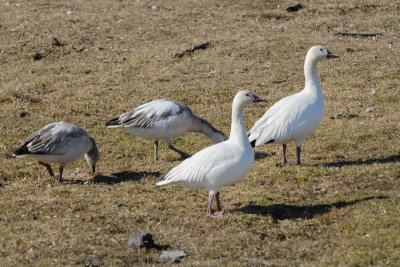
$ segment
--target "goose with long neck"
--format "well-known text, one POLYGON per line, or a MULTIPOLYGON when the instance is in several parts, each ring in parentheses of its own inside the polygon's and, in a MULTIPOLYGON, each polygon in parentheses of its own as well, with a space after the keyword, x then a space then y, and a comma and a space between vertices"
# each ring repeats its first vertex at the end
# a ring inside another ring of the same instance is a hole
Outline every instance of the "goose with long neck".
POLYGON ((191 117, 192 121, 191 127, 186 131, 189 132, 194 132, 201 133, 208 137, 214 144, 221 142, 227 139, 226 135, 222 132, 218 130, 214 127, 206 120, 192 113, 191 117))
POLYGON ((223 215, 219 195, 219 191, 221 187, 235 183, 247 173, 253 164, 254 158, 254 153, 247 138, 243 117, 243 110, 245 106, 255 102, 265 101, 249 91, 245 90, 237 93, 233 101, 232 108, 232 118, 231 131, 229 139, 223 142, 205 148, 184 161, 159 179, 156 184, 158 186, 176 183, 189 187, 198 188, 205 188, 209 190, 209 196, 207 210, 207 216, 218 217, 223 215), (216 200, 216 211, 212 213, 212 203, 215 196, 216 200))
POLYGON ((111 120, 106 123, 106 127, 111 128, 123 128, 127 133, 144 138, 154 140, 154 160, 158 161, 158 150, 159 140, 164 140, 168 143, 168 148, 178 153, 181 157, 186 158, 190 156, 188 154, 176 148, 173 144, 173 140, 187 132, 199 132, 205 134, 214 144, 226 140, 225 134, 212 126, 209 122, 193 113, 189 107, 182 103, 175 101, 162 99, 158 99, 142 105, 111 120))
POLYGON ((287 165, 286 150, 287 142, 295 142, 296 148, 297 164, 301 165, 301 147, 304 142, 305 138, 315 130, 319 124, 324 114, 324 100, 317 73, 317 63, 323 60, 337 58, 338 56, 334 54, 326 48, 320 45, 317 45, 310 48, 306 56, 304 66, 305 86, 303 90, 295 94, 283 98, 266 111, 264 115, 258 120, 250 130, 248 134, 249 141, 253 147, 271 143, 275 143, 282 144, 283 150, 283 163, 287 165))
POLYGON ((63 171, 66 164, 79 158, 80 158, 83 154, 94 175, 96 163, 99 159, 99 152, 95 140, 82 128, 76 125, 62 121, 60 122, 50 123, 39 130, 33 133, 22 142, 21 146, 14 151, 12 157, 18 157, 29 156, 37 160, 42 165, 46 167, 49 174, 55 178, 54 173, 49 163, 59 163, 59 175, 58 179, 60 182, 63 178, 63 171))

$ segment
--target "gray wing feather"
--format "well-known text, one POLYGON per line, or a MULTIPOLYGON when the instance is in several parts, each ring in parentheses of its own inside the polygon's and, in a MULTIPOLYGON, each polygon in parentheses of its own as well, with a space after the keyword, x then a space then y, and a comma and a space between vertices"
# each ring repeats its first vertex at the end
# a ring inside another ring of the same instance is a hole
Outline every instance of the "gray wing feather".
POLYGON ((190 112, 192 115, 192 111, 184 104, 179 102, 167 100, 160 99, 144 104, 129 112, 122 114, 119 118, 119 125, 127 127, 132 127, 149 128, 153 127, 154 123, 167 118, 171 116, 176 116, 181 114, 184 112, 190 112))
POLYGON ((54 123, 46 126, 40 130, 34 133, 26 139, 25 143, 28 149, 31 154, 63 154, 65 150, 68 145, 73 139, 81 137, 87 134, 85 130, 80 127, 67 123, 54 123))

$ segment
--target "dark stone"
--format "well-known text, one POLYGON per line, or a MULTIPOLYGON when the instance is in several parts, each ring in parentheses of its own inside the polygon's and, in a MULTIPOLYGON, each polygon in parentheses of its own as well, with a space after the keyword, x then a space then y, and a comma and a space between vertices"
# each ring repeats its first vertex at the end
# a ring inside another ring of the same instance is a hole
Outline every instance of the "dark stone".
POLYGON ((33 55, 33 59, 35 60, 39 60, 43 58, 44 56, 42 53, 38 52, 37 52, 33 55))
POLYGON ((29 116, 29 113, 25 111, 21 111, 23 112, 20 112, 19 116, 21 117, 19 118, 23 118, 27 116, 28 114, 29 116))
POLYGON ((289 12, 296 12, 304 7, 303 6, 301 3, 299 3, 288 7, 287 10, 289 12))
POLYGON ((136 232, 131 234, 129 241, 128 240, 129 245, 139 247, 153 248, 155 246, 152 234, 148 232, 136 232))

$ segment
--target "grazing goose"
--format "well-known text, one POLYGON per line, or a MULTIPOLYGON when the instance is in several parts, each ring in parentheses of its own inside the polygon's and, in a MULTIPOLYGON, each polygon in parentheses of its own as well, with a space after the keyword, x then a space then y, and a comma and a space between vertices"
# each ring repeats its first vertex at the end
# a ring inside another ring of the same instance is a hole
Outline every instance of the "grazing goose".
POLYGON ((222 216, 222 211, 219 196, 219 191, 221 187, 235 183, 248 172, 254 161, 254 153, 247 138, 243 120, 243 110, 246 105, 255 102, 264 101, 249 91, 246 90, 238 92, 233 101, 232 108, 232 118, 231 131, 229 139, 221 143, 215 144, 204 149, 198 152, 175 167, 162 177, 161 176, 156 184, 158 186, 174 183, 178 183, 188 187, 201 188, 207 188, 209 192, 207 215, 214 217, 222 216), (216 212, 212 214, 212 203, 215 195, 216 201, 216 212))
POLYGON ((176 138, 182 135, 186 132, 200 132, 204 134, 214 143, 218 143, 223 141, 227 138, 224 133, 214 128, 210 123, 194 114, 189 107, 182 103, 170 100, 158 99, 142 105, 111 120, 106 123, 106 127, 113 128, 122 127, 128 133, 144 138, 154 140, 154 160, 158 161, 158 148, 159 140, 163 139, 167 142, 168 148, 178 153, 184 158, 190 157, 189 155, 173 146, 172 141, 176 138))
POLYGON ((306 137, 315 130, 323 117, 324 109, 324 100, 317 73, 317 62, 325 60, 339 57, 321 45, 317 45, 310 48, 306 56, 304 67, 305 82, 305 86, 303 90, 295 94, 285 97, 273 105, 254 125, 249 132, 249 140, 253 147, 262 145, 268 143, 278 143, 283 145, 283 163, 287 165, 286 152, 286 143, 294 141, 296 145, 297 159, 297 164, 300 165, 300 161, 301 147, 306 137))
POLYGON ((51 177, 55 177, 52 169, 49 163, 59 163, 59 181, 61 181, 64 167, 67 163, 79 159, 83 154, 88 164, 92 169, 94 175, 96 163, 99 159, 99 153, 94 139, 82 128, 76 125, 62 121, 60 122, 50 123, 41 129, 33 133, 23 141, 21 146, 14 151, 12 156, 17 157, 30 156, 36 160, 42 165, 46 167, 51 177))

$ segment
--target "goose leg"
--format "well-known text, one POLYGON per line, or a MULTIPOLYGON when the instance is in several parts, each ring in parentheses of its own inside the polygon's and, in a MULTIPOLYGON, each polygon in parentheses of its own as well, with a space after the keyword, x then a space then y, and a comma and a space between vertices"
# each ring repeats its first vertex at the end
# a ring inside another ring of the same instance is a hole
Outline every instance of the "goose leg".
POLYGON ((216 194, 216 208, 217 208, 216 212, 213 213, 214 217, 221 217, 223 216, 223 212, 221 207, 220 200, 219 195, 220 197, 220 193, 219 190, 216 194))
POLYGON ((207 209, 207 215, 208 217, 212 217, 212 204, 214 196, 211 192, 209 195, 207 209))
POLYGON ((64 167, 63 165, 60 165, 59 170, 59 179, 57 179, 61 182, 63 180, 62 176, 64 167))
POLYGON ((50 164, 48 164, 40 161, 38 162, 41 166, 42 165, 46 167, 48 172, 51 177, 54 177, 54 174, 50 164))
POLYGON ((286 156, 286 151, 287 145, 286 144, 282 144, 283 150, 283 163, 284 165, 288 164, 288 162, 286 156))
POLYGON ((301 163, 301 147, 296 147, 297 162, 297 165, 300 165, 301 163))
POLYGON ((214 194, 210 192, 209 195, 207 210, 207 215, 208 217, 212 217, 216 218, 217 217, 221 217, 223 216, 223 212, 221 208, 219 197, 219 192, 218 192, 215 194, 217 206, 217 211, 213 213, 212 210, 212 203, 214 198, 214 194))
POLYGON ((157 141, 154 141, 154 161, 158 161, 158 150, 159 140, 155 140, 157 141))
POLYGON ((174 147, 171 142, 168 142, 168 148, 174 151, 179 154, 182 158, 189 158, 190 156, 190 155, 174 147))

